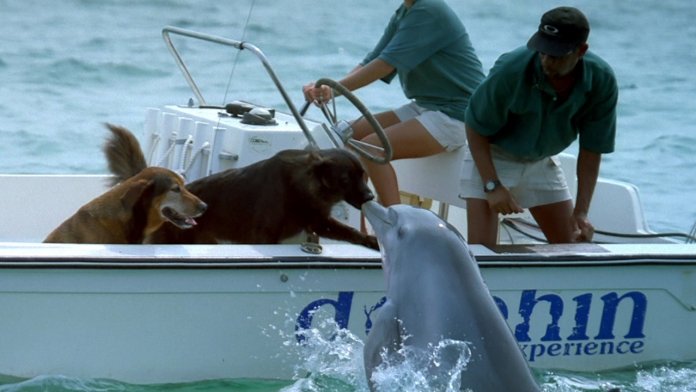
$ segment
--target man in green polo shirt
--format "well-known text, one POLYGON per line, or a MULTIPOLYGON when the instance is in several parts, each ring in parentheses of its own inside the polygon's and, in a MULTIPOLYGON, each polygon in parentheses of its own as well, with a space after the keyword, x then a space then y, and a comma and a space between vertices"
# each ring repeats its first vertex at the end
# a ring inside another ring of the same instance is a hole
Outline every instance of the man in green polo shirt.
POLYGON ((594 229, 587 216, 597 179, 602 154, 614 151, 618 89, 612 69, 606 62, 588 50, 589 22, 580 10, 570 7, 559 7, 546 12, 542 17, 538 31, 531 37, 526 46, 502 55, 470 99, 465 120, 470 151, 463 165, 460 197, 467 200, 469 242, 492 246, 497 242, 498 214, 518 213, 528 208, 550 243, 591 241, 594 229), (580 146, 577 165, 578 188, 575 206, 556 156, 577 138, 580 146))

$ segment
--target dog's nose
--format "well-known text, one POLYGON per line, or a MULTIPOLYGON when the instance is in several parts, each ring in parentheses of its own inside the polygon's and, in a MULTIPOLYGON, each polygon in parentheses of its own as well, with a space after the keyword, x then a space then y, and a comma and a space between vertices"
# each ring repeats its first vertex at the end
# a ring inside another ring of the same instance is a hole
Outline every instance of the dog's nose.
POLYGON ((368 189, 365 193, 364 195, 365 199, 365 201, 370 201, 374 199, 375 198, 373 193, 372 191, 368 189))
POLYGON ((206 211, 208 207, 206 203, 202 201, 201 201, 198 206, 198 210, 202 213, 206 211))

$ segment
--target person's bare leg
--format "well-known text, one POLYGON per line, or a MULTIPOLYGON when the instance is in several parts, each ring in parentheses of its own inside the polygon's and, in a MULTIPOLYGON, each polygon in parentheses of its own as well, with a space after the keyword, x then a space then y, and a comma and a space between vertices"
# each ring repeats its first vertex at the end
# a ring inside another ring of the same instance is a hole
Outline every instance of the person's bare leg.
MULTIPOLYGON (((418 120, 412 119, 385 128, 385 133, 392 146, 393 160, 424 157, 446 151, 418 120)), ((381 204, 387 206, 400 203, 400 198, 396 174, 391 164, 379 164, 362 158, 363 163, 374 186, 381 204)), ((373 145, 382 146, 376 134, 372 133, 361 140, 373 145)))
POLYGON ((573 211, 573 203, 570 199, 566 201, 529 208, 530 211, 549 243, 570 243, 574 242, 574 229, 571 223, 571 218, 573 211))
POLYGON ((497 244, 498 230, 498 214, 494 212, 489 208, 488 201, 484 199, 476 199, 470 198, 466 200, 467 208, 467 236, 469 244, 481 244, 491 248, 497 244))
MULTIPOLYGON (((363 118, 361 118, 351 124, 354 132, 353 138, 359 141, 375 131, 372 126, 363 118)), ((374 115, 375 118, 380 125, 384 128, 391 126, 400 122, 400 120, 393 111, 386 111, 374 115)), ((367 233, 366 219, 361 211, 360 220, 360 232, 367 233)), ((368 181, 368 175, 364 180, 368 181)))
MULTIPOLYGON (((354 133, 353 138, 357 140, 361 140, 370 134, 374 132, 372 126, 362 117, 351 124, 352 129, 353 127, 354 133)), ((379 124, 385 129, 400 122, 400 120, 396 114, 392 111, 388 111, 379 113, 373 115, 379 124)))

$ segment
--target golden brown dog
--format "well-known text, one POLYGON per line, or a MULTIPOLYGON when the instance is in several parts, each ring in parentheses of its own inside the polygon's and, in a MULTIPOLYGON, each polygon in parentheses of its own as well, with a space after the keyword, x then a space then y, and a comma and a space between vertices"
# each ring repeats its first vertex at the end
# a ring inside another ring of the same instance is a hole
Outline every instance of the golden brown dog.
POLYGON ((133 244, 149 242, 149 236, 167 221, 178 229, 188 229, 196 225, 195 219, 207 209, 207 205, 187 190, 184 185, 183 178, 171 170, 157 167, 148 167, 137 140, 129 131, 124 128, 106 124, 112 134, 105 144, 104 149, 111 170, 125 175, 115 177, 113 181, 116 185, 106 192, 85 205, 48 235, 44 242, 76 243, 133 244))
MULTIPOLYGON (((187 188, 209 206, 208 211, 198 221, 198 226, 188 230, 177 230, 173 224, 164 224, 151 237, 152 243, 185 243, 192 244, 215 243, 276 244, 303 231, 325 237, 363 245, 378 250, 377 239, 340 222, 331 216, 332 207, 342 200, 359 209, 363 203, 374 198, 364 179, 365 172, 360 162, 352 152, 340 149, 328 149, 315 151, 297 150, 284 150, 269 158, 241 168, 226 170, 187 184, 187 188)), ((127 177, 129 172, 126 168, 110 166, 116 177, 127 177)))

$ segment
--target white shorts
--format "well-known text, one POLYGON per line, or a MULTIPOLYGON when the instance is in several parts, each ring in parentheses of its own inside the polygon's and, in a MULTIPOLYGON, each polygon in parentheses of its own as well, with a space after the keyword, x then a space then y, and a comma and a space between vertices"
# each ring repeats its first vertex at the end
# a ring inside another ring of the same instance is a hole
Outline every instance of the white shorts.
MULTIPOLYGON (((561 168, 559 158, 554 156, 535 161, 518 161, 493 146, 491 150, 494 165, 500 181, 503 185, 509 189, 515 199, 523 208, 527 208, 560 202, 572 199, 567 184, 565 176, 561 168)), ((486 195, 483 189, 483 183, 468 147, 463 162, 460 180, 460 198, 486 199, 486 195)))
POLYGON ((447 151, 453 151, 463 146, 467 143, 465 126, 464 122, 453 118, 439 111, 430 110, 422 107, 413 102, 392 110, 402 122, 416 118, 423 126, 438 142, 447 151))

